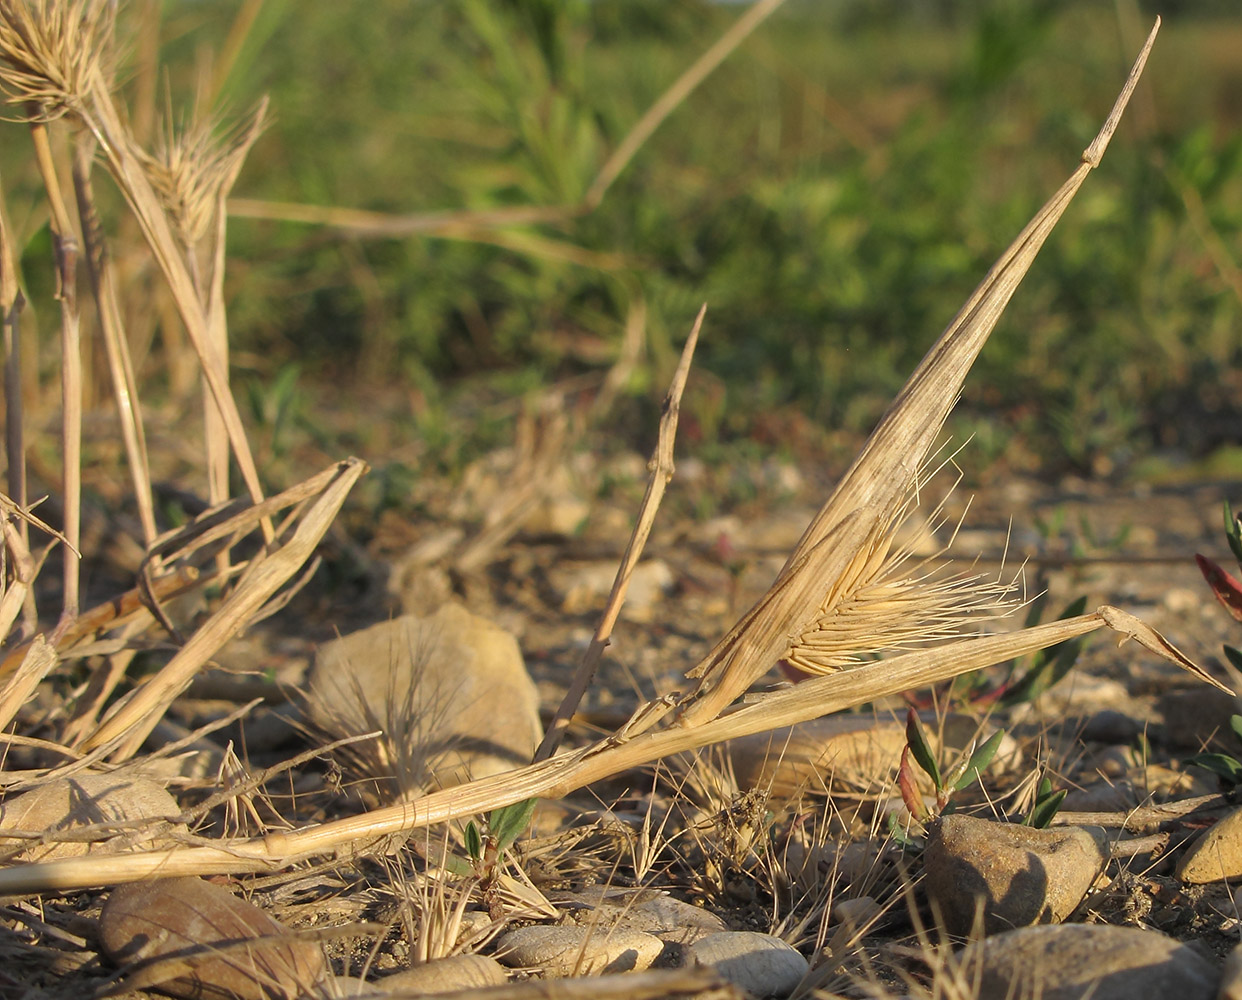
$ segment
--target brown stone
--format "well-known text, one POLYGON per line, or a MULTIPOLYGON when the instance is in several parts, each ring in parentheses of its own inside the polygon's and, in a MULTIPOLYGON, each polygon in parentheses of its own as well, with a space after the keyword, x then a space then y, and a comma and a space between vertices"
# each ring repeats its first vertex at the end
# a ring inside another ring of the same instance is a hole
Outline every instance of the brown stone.
POLYGON ((134 966, 126 978, 130 989, 152 988, 192 1000, 291 1000, 309 992, 327 973, 323 953, 317 944, 292 939, 288 930, 261 909, 241 899, 222 886, 191 877, 158 880, 121 886, 113 890, 104 906, 98 923, 101 950, 119 966, 134 966))
POLYGON ((1108 845, 1103 831, 1074 827, 1040 829, 951 814, 932 826, 924 856, 925 888, 950 933, 969 934, 981 909, 984 931, 989 934, 1037 923, 1057 923, 1067 918, 1082 900, 1108 859, 1108 845))

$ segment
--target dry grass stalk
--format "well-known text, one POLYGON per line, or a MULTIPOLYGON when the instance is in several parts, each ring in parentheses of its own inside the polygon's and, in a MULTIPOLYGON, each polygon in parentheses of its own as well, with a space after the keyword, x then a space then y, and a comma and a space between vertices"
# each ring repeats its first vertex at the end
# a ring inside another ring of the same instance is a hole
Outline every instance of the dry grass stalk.
MULTIPOLYGON (((28 503, 22 398, 22 375, 20 317, 25 301, 19 287, 12 251, 12 243, 5 214, 0 208, 0 322, 3 326, 6 448, 8 501, 21 510, 28 503)), ((26 521, 20 518, 16 526, 16 549, 28 555, 29 535, 26 521)), ((0 606, 0 636, 7 635, 16 615, 9 617, 0 606)), ((9 528, 9 516, 7 510, 0 512, 0 520, 9 528)), ((0 562, 8 548, 6 531, 5 544, 0 550, 0 562)), ((10 592, 6 590, 3 600, 12 602, 10 592)), ((0 572, 0 588, 7 583, 0 572)), ((17 605, 25 604, 24 591, 17 605)))
POLYGON ((673 449, 679 415, 680 404, 706 309, 703 305, 698 314, 688 337, 663 405, 656 448, 650 463, 650 476, 634 529, 628 543, 599 623, 580 664, 534 758, 536 762, 551 757, 558 748, 571 719, 592 681, 625 599, 631 577, 644 549, 665 491, 675 472, 673 449))
MULTIPOLYGON (((262 488, 237 407, 230 391, 224 361, 210 336, 209 321, 169 220, 145 170, 140 152, 112 99, 110 56, 116 5, 108 0, 0 0, 0 84, 13 104, 25 109, 25 116, 41 123, 66 115, 93 133, 108 165, 168 283, 214 401, 219 408, 246 487, 256 502, 262 499, 262 488)), ((265 539, 271 540, 270 524, 263 524, 265 539)))
MULTIPOLYGON (((264 99, 244 121, 226 129, 211 115, 177 128, 169 117, 158 134, 154 154, 138 153, 177 236, 206 319, 206 329, 219 360, 227 369, 229 344, 223 292, 227 215, 223 206, 244 161, 263 128, 268 104, 264 99)), ((215 505, 228 497, 228 443, 226 419, 204 385, 204 413, 209 501, 215 505)), ((219 570, 227 571, 227 553, 220 554, 219 570)))
POLYGON ((326 853, 363 853, 389 836, 482 813, 536 796, 556 798, 607 777, 671 756, 739 737, 791 725, 911 689, 929 687, 963 673, 994 665, 1108 626, 1183 667, 1194 665, 1150 627, 1118 609, 1104 606, 1092 613, 1011 633, 977 637, 917 651, 808 680, 694 728, 675 726, 630 737, 615 735, 590 746, 522 768, 433 793, 414 800, 310 828, 210 846, 99 856, 88 865, 72 859, 0 869, 0 895, 112 885, 146 878, 272 870, 309 856, 326 853))
POLYGON ((77 300, 77 264, 79 244, 61 193, 46 123, 41 108, 34 107, 30 126, 37 162, 48 203, 57 277, 57 296, 60 301, 61 333, 60 365, 62 410, 62 496, 64 515, 64 533, 69 543, 63 550, 63 604, 61 627, 66 627, 79 612, 79 556, 76 551, 80 540, 81 504, 82 371, 80 321, 77 300))
POLYGON ((681 724, 692 727, 713 718, 779 659, 800 656, 814 662, 813 651, 800 653, 798 638, 806 632, 810 618, 821 620, 851 594, 843 585, 853 577, 856 587, 874 581, 864 574, 881 570, 869 557, 886 549, 886 538, 911 490, 917 491, 918 476, 960 392, 964 378, 1044 242, 1090 171, 1098 165, 1145 65, 1160 24, 1157 19, 1104 126, 1082 156, 1080 165, 1005 251, 908 380, 850 468, 804 534, 769 592, 689 675, 699 681, 682 701, 681 724))
POLYGON ((95 201, 91 179, 91 164, 94 154, 94 143, 83 140, 74 144, 73 174, 79 219, 86 251, 85 261, 95 303, 97 320, 104 346, 123 439, 125 444, 134 492, 145 543, 149 546, 157 534, 149 464, 137 382, 119 305, 113 268, 95 201))
POLYGON ((54 648, 40 636, 34 640, 23 659, 21 664, 0 690, 0 730, 6 728, 26 701, 33 695, 38 685, 55 667, 59 661, 54 648))

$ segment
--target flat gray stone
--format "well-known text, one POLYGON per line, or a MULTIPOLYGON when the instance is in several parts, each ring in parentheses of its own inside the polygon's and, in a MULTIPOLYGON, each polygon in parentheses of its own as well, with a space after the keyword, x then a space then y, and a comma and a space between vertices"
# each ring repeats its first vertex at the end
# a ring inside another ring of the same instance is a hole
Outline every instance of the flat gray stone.
POLYGON ((1109 857, 1107 839, 1103 831, 1074 827, 1040 829, 950 814, 933 826, 924 855, 925 888, 951 934, 969 934, 981 907, 984 932, 989 934, 1038 923, 1057 923, 1067 918, 1082 900, 1109 857))
POLYGON ((501 963, 512 968, 538 969, 553 977, 563 977, 645 970, 664 952, 664 942, 652 935, 622 927, 604 928, 597 927, 532 925, 508 931, 496 942, 496 956, 501 963))
POLYGON ((1012 1000, 1189 1000, 1215 1000, 1220 975, 1211 963, 1192 948, 1157 932, 1107 925, 1065 924, 1024 928, 992 936, 963 950, 967 982, 979 975, 978 997, 1012 1000))
POLYGON ((436 993, 466 989, 502 985, 508 981, 504 968, 494 958, 476 954, 461 954, 435 960, 387 976, 370 985, 374 989, 389 993, 405 992, 436 993))
POLYGON ((703 937, 687 949, 685 962, 712 968, 725 979, 755 997, 784 997, 793 991, 808 970, 808 962, 798 951, 779 938, 772 935, 746 931, 727 931, 703 937))
POLYGON ((0 851, 21 849, 16 858, 26 861, 43 861, 84 855, 107 844, 132 848, 152 848, 167 843, 172 829, 185 831, 184 823, 172 828, 154 821, 178 816, 181 807, 162 785, 143 777, 128 776, 120 772, 105 774, 88 772, 53 781, 6 800, 0 807, 0 851), (55 840, 55 833, 98 824, 129 824, 128 829, 94 843, 55 840), (48 834, 48 843, 2 836, 5 830, 48 834), (152 820, 149 828, 144 829, 142 820, 152 820))

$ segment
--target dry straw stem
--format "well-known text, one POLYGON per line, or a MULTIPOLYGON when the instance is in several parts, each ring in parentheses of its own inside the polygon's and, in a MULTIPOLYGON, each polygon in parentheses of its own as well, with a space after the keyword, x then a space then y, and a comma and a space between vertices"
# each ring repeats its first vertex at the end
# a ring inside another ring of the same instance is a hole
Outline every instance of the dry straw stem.
POLYGON ((325 226, 348 231, 355 237, 392 238, 419 235, 493 243, 522 253, 559 259, 607 270, 615 269, 621 261, 616 255, 597 254, 527 233, 499 233, 495 230, 517 226, 560 222, 595 211, 608 190, 655 131, 718 66, 785 0, 758 0, 651 105, 628 132, 597 173, 582 200, 575 205, 519 206, 481 211, 450 211, 397 215, 336 207, 232 198, 228 204, 229 213, 236 217, 272 220, 325 226))
MULTIPOLYGON (((0 84, 11 102, 43 122, 66 114, 95 135, 109 168, 130 207, 168 284, 213 398, 219 408, 246 487, 256 502, 262 499, 262 488, 237 407, 229 389, 225 364, 209 333, 209 321, 165 211, 146 173, 138 147, 125 126, 110 94, 111 68, 109 64, 116 6, 112 0, 0 0, 0 84)), ((263 523, 264 539, 271 541, 271 526, 263 523)))
MULTIPOLYGON (((291 537, 284 544, 274 544, 251 561, 234 591, 178 652, 157 674, 130 693, 81 745, 87 751, 124 735, 118 754, 122 758, 133 755, 172 701, 180 694, 210 657, 230 638, 248 623, 277 590, 293 577, 308 558, 336 516, 351 487, 368 467, 360 459, 347 459, 306 482, 296 496, 313 487, 318 496, 307 505, 291 537)), ((282 528, 287 529, 295 516, 290 514, 282 528)))
POLYGON ((127 337, 124 330, 113 271, 94 197, 90 173, 95 143, 83 140, 75 141, 73 172, 79 219, 86 251, 85 258, 119 418, 145 543, 149 546, 157 534, 147 448, 136 379, 127 337))
POLYGON ((1098 165, 1141 74, 1161 23, 1157 19, 1103 128, 1083 154, 1078 168, 1036 215, 996 263, 910 377, 853 464, 802 537, 770 590, 689 675, 699 682, 684 698, 680 723, 692 727, 715 717, 778 660, 791 654, 813 661, 813 651, 799 650, 798 639, 815 621, 829 617, 853 589, 868 582, 867 572, 880 568, 871 555, 886 550, 886 539, 911 489, 917 490, 918 476, 959 394, 966 374, 1042 245, 1090 171, 1098 165))
POLYGON ((1014 633, 978 637, 910 653, 806 681, 692 729, 673 727, 628 738, 613 736, 588 747, 522 768, 436 792, 411 801, 313 827, 205 847, 179 848, 29 864, 0 870, 0 895, 71 890, 162 877, 273 870, 310 856, 335 852, 339 857, 365 852, 386 838, 438 823, 479 814, 536 796, 555 798, 612 775, 670 756, 739 737, 784 727, 914 688, 924 688, 958 675, 1021 656, 1107 626, 1183 666, 1193 665, 1147 625, 1116 608, 1102 607, 1090 614, 1052 622, 1014 633))
POLYGON ((630 580, 644 549, 665 491, 675 472, 673 448, 679 416, 680 405, 706 309, 705 304, 700 309, 686 342, 663 405, 656 448, 650 463, 650 476, 635 526, 623 556, 601 619, 580 665, 534 757, 536 762, 546 759, 556 752, 572 717, 593 679, 625 599, 630 580))
POLYGON ((64 514, 64 533, 70 544, 63 549, 63 607, 61 627, 66 626, 79 612, 79 558, 75 551, 80 539, 81 500, 82 367, 79 311, 77 303, 77 264, 79 245, 62 196, 46 123, 37 107, 32 109, 30 128, 38 166, 47 198, 57 277, 57 297, 60 302, 61 334, 60 372, 61 376, 62 416, 62 495, 64 514))

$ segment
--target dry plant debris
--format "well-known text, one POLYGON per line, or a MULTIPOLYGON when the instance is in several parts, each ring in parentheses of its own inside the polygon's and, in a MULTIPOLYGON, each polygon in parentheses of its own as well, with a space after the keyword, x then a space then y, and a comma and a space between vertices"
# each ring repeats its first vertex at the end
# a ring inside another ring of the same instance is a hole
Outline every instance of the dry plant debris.
MULTIPOLYGON (((636 526, 581 666, 530 765, 425 793, 411 779, 397 802, 348 815, 341 772, 329 768, 319 785, 294 772, 304 758, 258 773, 209 738, 249 710, 177 731, 176 707, 227 641, 282 607, 313 572, 313 557, 366 464, 352 457, 267 498, 229 384, 224 289, 226 198, 264 121, 265 104, 231 128, 208 115, 165 130, 155 151, 142 148, 115 97, 114 5, 106 0, 0 1, 0 81, 15 117, 29 127, 49 206, 61 293, 63 533, 41 521, 27 494, 15 330, 22 316, 10 238, 0 222, 0 295, 5 313, 9 489, 0 498, 5 560, 0 609, 0 716, 40 734, 5 736, 8 753, 32 766, 2 772, 5 788, 33 798, 5 800, 4 838, 16 861, 0 869, 1 919, 21 960, 91 978, 87 929, 115 961, 128 964, 118 987, 285 996, 328 989, 325 956, 364 975, 383 960, 428 964, 496 946, 507 924, 544 922, 579 907, 566 972, 678 963, 719 944, 686 919, 673 928, 642 893, 659 883, 721 910, 794 973, 782 991, 803 997, 904 976, 909 989, 970 993, 961 965, 927 937, 909 854, 885 830, 917 843, 919 816, 901 812, 890 774, 843 795, 831 774, 816 787, 765 777, 740 781, 721 745, 921 689, 1106 628, 1226 692, 1227 688, 1138 618, 1113 606, 1008 633, 960 637, 960 627, 1005 611, 1014 585, 980 574, 953 574, 895 542, 897 528, 924 500, 941 431, 970 367, 1051 231, 1107 148, 1156 38, 1153 28, 1108 118, 1069 179, 1019 234, 925 357, 785 561, 772 586, 693 669, 687 689, 645 701, 596 741, 560 749, 596 674, 670 479, 678 412, 705 312, 699 312, 670 389, 636 526), (204 386, 207 507, 186 526, 159 534, 143 419, 105 229, 91 185, 101 162, 122 194, 188 335, 204 386), (87 310, 103 336, 144 539, 135 587, 96 609, 79 608, 81 388, 79 331, 87 310), (38 632, 34 582, 54 543, 64 548, 61 621, 49 634, 38 632), (178 791, 161 804, 110 811, 91 787, 159 780, 178 791), (907 913, 918 962, 892 948, 881 973, 862 941, 907 913), (30 704, 66 664, 83 664, 84 678, 71 697, 41 716, 30 704), (589 822, 565 825, 559 802, 582 789, 616 798, 589 822), (737 703, 778 662, 811 679, 737 703), (172 643, 172 653, 140 681, 126 677, 136 655, 172 643), (70 791, 66 815, 27 823, 32 802, 70 791), (631 891, 607 928, 598 883, 631 891), (200 877, 243 875, 252 903, 200 877), (195 773, 181 756, 207 746, 214 774, 195 773), (75 297, 79 255, 89 275, 90 303, 75 297), (246 486, 245 499, 227 499, 230 462, 246 486), (143 755, 153 733, 176 730, 179 738, 143 755), (59 189, 62 175, 74 183, 76 221, 59 189), (63 120, 73 127, 66 147, 48 138, 63 120), (203 614, 185 614, 178 602, 190 595, 203 601, 203 614), (43 551, 30 548, 31 528, 54 539, 43 551), (133 929, 159 910, 159 935, 133 929), (100 915, 100 901, 79 891, 113 887, 100 915), (45 910, 20 897, 47 895, 45 910), (493 813, 485 833, 471 819, 493 813)), ((709 969, 655 969, 615 980, 509 984, 502 995, 729 997, 759 986, 730 967, 754 964, 732 952, 709 969)), ((664 96, 618 148, 577 211, 589 211, 676 104, 780 1, 757 5, 664 96)), ((539 494, 516 490, 499 521, 453 556, 458 573, 476 572, 514 534, 539 494)), ((1101 822, 1121 831, 1143 819, 1164 839, 1113 845, 1112 858, 1159 858, 1172 822, 1190 822, 1161 805, 1101 822)), ((1160 903, 1151 879, 1136 865, 1115 878, 1113 909, 1160 903)), ((1038 801, 1037 782, 1023 779, 1000 793, 1011 804, 1038 801)), ((404 767, 401 742, 369 758, 404 767)), ((478 228, 498 221, 474 216, 450 224, 478 228)))

